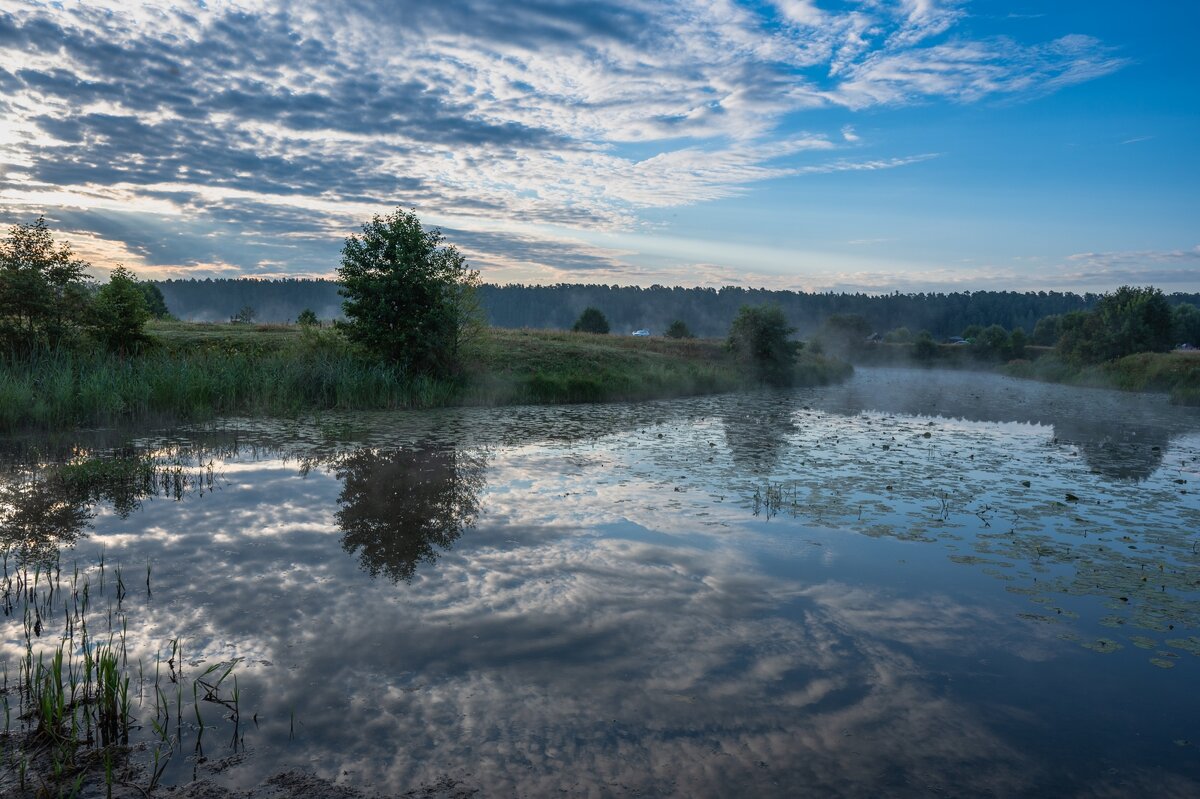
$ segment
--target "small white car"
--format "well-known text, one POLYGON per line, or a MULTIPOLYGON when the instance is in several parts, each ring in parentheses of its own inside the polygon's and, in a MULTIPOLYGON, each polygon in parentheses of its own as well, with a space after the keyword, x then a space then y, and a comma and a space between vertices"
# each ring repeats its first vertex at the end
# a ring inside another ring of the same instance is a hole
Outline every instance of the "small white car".
POLYGON ((634 331, 633 331, 632 335, 638 337, 649 337, 651 334, 648 329, 639 329, 634 331))

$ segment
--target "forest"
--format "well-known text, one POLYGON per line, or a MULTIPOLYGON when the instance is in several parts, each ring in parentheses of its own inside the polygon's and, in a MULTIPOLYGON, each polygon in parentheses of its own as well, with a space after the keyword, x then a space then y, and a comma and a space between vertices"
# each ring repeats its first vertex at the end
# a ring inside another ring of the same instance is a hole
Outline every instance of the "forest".
MULTIPOLYGON (((927 330, 938 339, 958 334, 973 325, 1032 331, 1040 318, 1093 309, 1102 295, 1087 293, 991 291, 870 295, 861 293, 810 293, 734 287, 714 288, 649 287, 570 284, 547 285, 482 285, 478 296, 490 325, 507 328, 569 329, 585 308, 596 307, 604 313, 616 334, 645 328, 659 335, 675 320, 682 320, 700 337, 724 337, 742 305, 776 304, 802 337, 816 333, 828 317, 835 314, 860 314, 879 334, 904 326, 914 331, 927 330)), ((335 281, 319 279, 254 280, 250 279, 157 281, 170 312, 179 319, 195 321, 226 321, 248 311, 257 322, 292 322, 307 308, 323 319, 340 318, 342 303, 335 281)), ((1170 304, 1200 304, 1200 293, 1167 295, 1170 304)))

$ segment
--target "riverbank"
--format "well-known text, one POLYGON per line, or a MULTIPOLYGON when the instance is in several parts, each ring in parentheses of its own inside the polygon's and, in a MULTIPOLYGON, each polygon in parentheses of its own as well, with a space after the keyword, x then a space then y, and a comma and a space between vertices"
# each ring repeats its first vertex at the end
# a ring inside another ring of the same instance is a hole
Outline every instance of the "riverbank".
POLYGON ((1131 391, 1167 393, 1171 402, 1179 405, 1200 406, 1200 351, 1174 351, 1166 353, 1140 353, 1097 365, 1082 367, 1069 364, 1052 354, 1033 361, 1017 360, 1003 365, 999 371, 1010 376, 1086 387, 1109 388, 1131 391))
MULTIPOLYGON (((469 346, 462 373, 450 381, 406 376, 398 369, 360 355, 336 331, 285 325, 207 324, 169 322, 152 324, 149 331, 156 343, 148 353, 131 359, 92 353, 67 353, 16 364, 0 364, 0 433, 28 429, 63 429, 147 420, 197 420, 222 415, 289 415, 323 410, 378 410, 451 406, 632 401, 716 393, 747 388, 751 383, 720 340, 645 338, 527 330, 489 330, 469 346)), ((803 352, 794 372, 796 385, 817 385, 845 379, 853 368, 837 360, 803 352)))
POLYGON ((1102 364, 1087 366, 1074 365, 1062 359, 1049 347, 1026 347, 1021 358, 1006 361, 980 356, 969 346, 939 344, 919 355, 914 344, 871 343, 857 347, 845 355, 853 364, 863 366, 976 370, 996 372, 1013 377, 1092 388, 1102 388, 1141 392, 1166 393, 1173 404, 1200 406, 1200 351, 1175 351, 1163 353, 1140 353, 1102 364))

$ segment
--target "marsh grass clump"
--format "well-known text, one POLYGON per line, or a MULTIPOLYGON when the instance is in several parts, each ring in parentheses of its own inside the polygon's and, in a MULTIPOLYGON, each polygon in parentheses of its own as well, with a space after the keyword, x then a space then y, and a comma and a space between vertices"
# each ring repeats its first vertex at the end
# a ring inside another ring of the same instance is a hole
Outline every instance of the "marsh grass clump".
POLYGON ((201 702, 222 706, 221 717, 234 726, 233 747, 240 746, 240 692, 235 671, 241 657, 211 665, 191 679, 193 728, 183 726, 185 682, 182 648, 177 638, 156 655, 152 675, 129 657, 126 588, 119 563, 113 569, 115 580, 93 584, 88 575, 103 576, 103 556, 91 572, 78 567, 65 574, 58 559, 29 559, 12 550, 4 551, 0 590, 6 615, 20 621, 25 643, 13 676, 5 662, 0 693, 5 728, 0 738, 4 767, 0 769, 0 792, 33 790, 35 796, 76 796, 89 787, 103 786, 109 796, 117 784, 144 794, 154 790, 173 755, 182 750, 184 738, 194 732, 197 752, 205 730, 214 720, 201 714, 201 702), (42 642, 52 620, 62 620, 62 630, 49 646, 42 642))

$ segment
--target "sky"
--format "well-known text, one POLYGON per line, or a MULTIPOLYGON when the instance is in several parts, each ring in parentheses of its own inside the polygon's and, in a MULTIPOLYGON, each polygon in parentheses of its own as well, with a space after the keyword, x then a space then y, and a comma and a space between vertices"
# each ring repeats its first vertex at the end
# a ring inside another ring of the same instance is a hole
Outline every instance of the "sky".
POLYGON ((100 273, 122 263, 143 277, 332 277, 344 238, 373 216, 405 206, 442 231, 489 283, 751 286, 812 291, 1110 290, 1124 284, 1155 285, 1167 291, 1200 291, 1200 70, 1195 42, 1200 5, 1180 2, 979 0, 619 0, 615 2, 412 0, 0 2, 0 226, 29 222, 40 215, 100 273))

